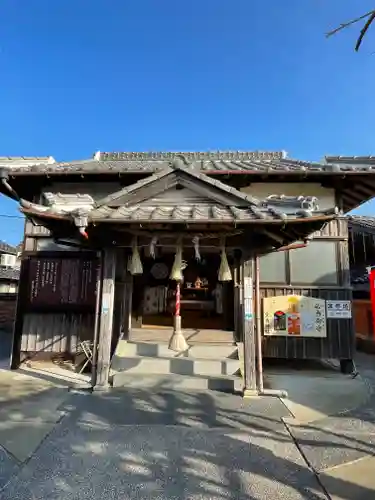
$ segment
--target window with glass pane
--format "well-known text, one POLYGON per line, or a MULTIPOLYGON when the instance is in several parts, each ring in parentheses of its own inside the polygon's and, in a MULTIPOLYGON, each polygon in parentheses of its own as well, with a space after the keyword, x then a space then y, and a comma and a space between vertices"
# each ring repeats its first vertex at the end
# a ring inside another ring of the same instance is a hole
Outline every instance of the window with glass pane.
POLYGON ((285 252, 273 252, 260 258, 260 282, 277 283, 285 283, 286 279, 285 252))
POLYGON ((289 251, 290 259, 290 278, 291 284, 332 285, 338 284, 338 279, 336 255, 336 246, 335 242, 321 242, 313 241, 306 247, 289 251))

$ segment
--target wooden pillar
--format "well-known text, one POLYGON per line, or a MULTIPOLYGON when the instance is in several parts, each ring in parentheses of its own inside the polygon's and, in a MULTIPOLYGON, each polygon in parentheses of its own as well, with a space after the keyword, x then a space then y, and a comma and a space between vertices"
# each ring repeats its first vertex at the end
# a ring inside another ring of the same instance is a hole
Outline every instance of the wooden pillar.
POLYGON ((235 257, 233 271, 233 290, 234 298, 233 302, 234 310, 234 335, 236 341, 241 341, 241 329, 239 320, 240 316, 239 312, 241 307, 240 296, 241 279, 240 264, 240 259, 236 254, 235 257))
POLYGON ((133 303, 132 305, 133 288, 133 284, 134 280, 133 276, 128 273, 127 291, 126 302, 126 309, 127 313, 125 318, 124 319, 125 323, 124 324, 124 330, 127 334, 126 338, 129 340, 130 339, 132 324, 132 311, 133 303))
POLYGON ((243 302, 242 318, 243 326, 244 360, 244 397, 250 397, 257 394, 256 367, 256 353, 255 338, 254 319, 253 296, 254 290, 252 277, 253 275, 253 260, 248 260, 242 263, 242 280, 243 302))
POLYGON ((112 248, 104 249, 102 281, 102 295, 100 317, 99 342, 98 349, 96 387, 100 389, 109 387, 109 380, 108 382, 110 364, 114 306, 115 284, 116 256, 116 249, 112 248))
POLYGON ((261 306, 260 283, 260 260, 258 254, 254 261, 254 298, 255 332, 255 336, 257 368, 257 373, 258 381, 257 388, 260 394, 264 391, 263 370, 262 342, 261 319, 261 306))

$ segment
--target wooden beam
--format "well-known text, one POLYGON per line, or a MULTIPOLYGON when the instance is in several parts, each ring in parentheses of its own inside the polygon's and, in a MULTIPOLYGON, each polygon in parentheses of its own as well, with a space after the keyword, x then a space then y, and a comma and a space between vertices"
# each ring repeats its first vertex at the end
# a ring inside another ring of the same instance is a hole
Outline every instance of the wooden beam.
POLYGON ((109 384, 109 376, 113 323, 115 284, 116 256, 116 250, 113 248, 108 248, 104 250, 102 281, 102 293, 100 317, 99 339, 97 365, 96 388, 101 389, 107 388, 109 384))
POLYGON ((375 194, 375 192, 374 185, 369 183, 367 185, 361 182, 360 182, 356 184, 355 184, 354 188, 355 190, 363 193, 364 195, 370 197, 368 198, 372 198, 375 194))
POLYGON ((261 232, 271 239, 282 245, 285 243, 285 238, 268 230, 262 227, 261 232))
POLYGON ((252 278, 253 272, 253 259, 243 262, 242 269, 242 281, 243 299, 242 310, 243 332, 244 354, 244 397, 250 397, 257 394, 256 365, 256 357, 255 334, 254 322, 253 297, 253 282, 252 278))

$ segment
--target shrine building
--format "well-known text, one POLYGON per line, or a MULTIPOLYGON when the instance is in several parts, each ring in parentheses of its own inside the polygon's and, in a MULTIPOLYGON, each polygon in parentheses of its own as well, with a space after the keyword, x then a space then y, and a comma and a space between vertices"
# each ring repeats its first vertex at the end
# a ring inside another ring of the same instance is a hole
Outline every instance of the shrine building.
POLYGON ((97 153, 91 160, 2 167, 0 173, 2 194, 16 200, 26 219, 12 358, 13 369, 28 360, 63 359, 75 364, 86 346, 92 354, 88 366, 93 387, 121 386, 144 387, 161 379, 164 387, 238 388, 247 395, 263 392, 262 358, 312 359, 337 358, 344 372, 352 371, 355 345, 349 265, 347 213, 375 195, 375 168, 357 160, 326 157, 320 164, 291 159, 283 152, 97 153))

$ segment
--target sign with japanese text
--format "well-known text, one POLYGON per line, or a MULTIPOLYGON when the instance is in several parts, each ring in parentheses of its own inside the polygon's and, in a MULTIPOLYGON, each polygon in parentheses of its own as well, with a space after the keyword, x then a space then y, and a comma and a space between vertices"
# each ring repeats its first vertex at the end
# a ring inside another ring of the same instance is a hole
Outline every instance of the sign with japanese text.
POLYGON ((73 305, 78 306, 95 306, 96 288, 97 268, 95 260, 90 258, 61 258, 33 257, 30 259, 29 274, 29 304, 32 306, 65 306, 73 305))
POLYGON ((352 306, 351 301, 347 300, 329 300, 326 302, 327 314, 327 318, 336 319, 350 319, 352 316, 352 306))
POLYGON ((321 299, 309 297, 293 295, 269 297, 263 299, 263 309, 264 335, 271 336, 319 337, 326 337, 327 333, 326 324, 326 314, 325 301, 321 299))
POLYGON ((245 320, 251 320, 253 316, 253 283, 251 278, 245 276, 244 281, 244 310, 245 320))

